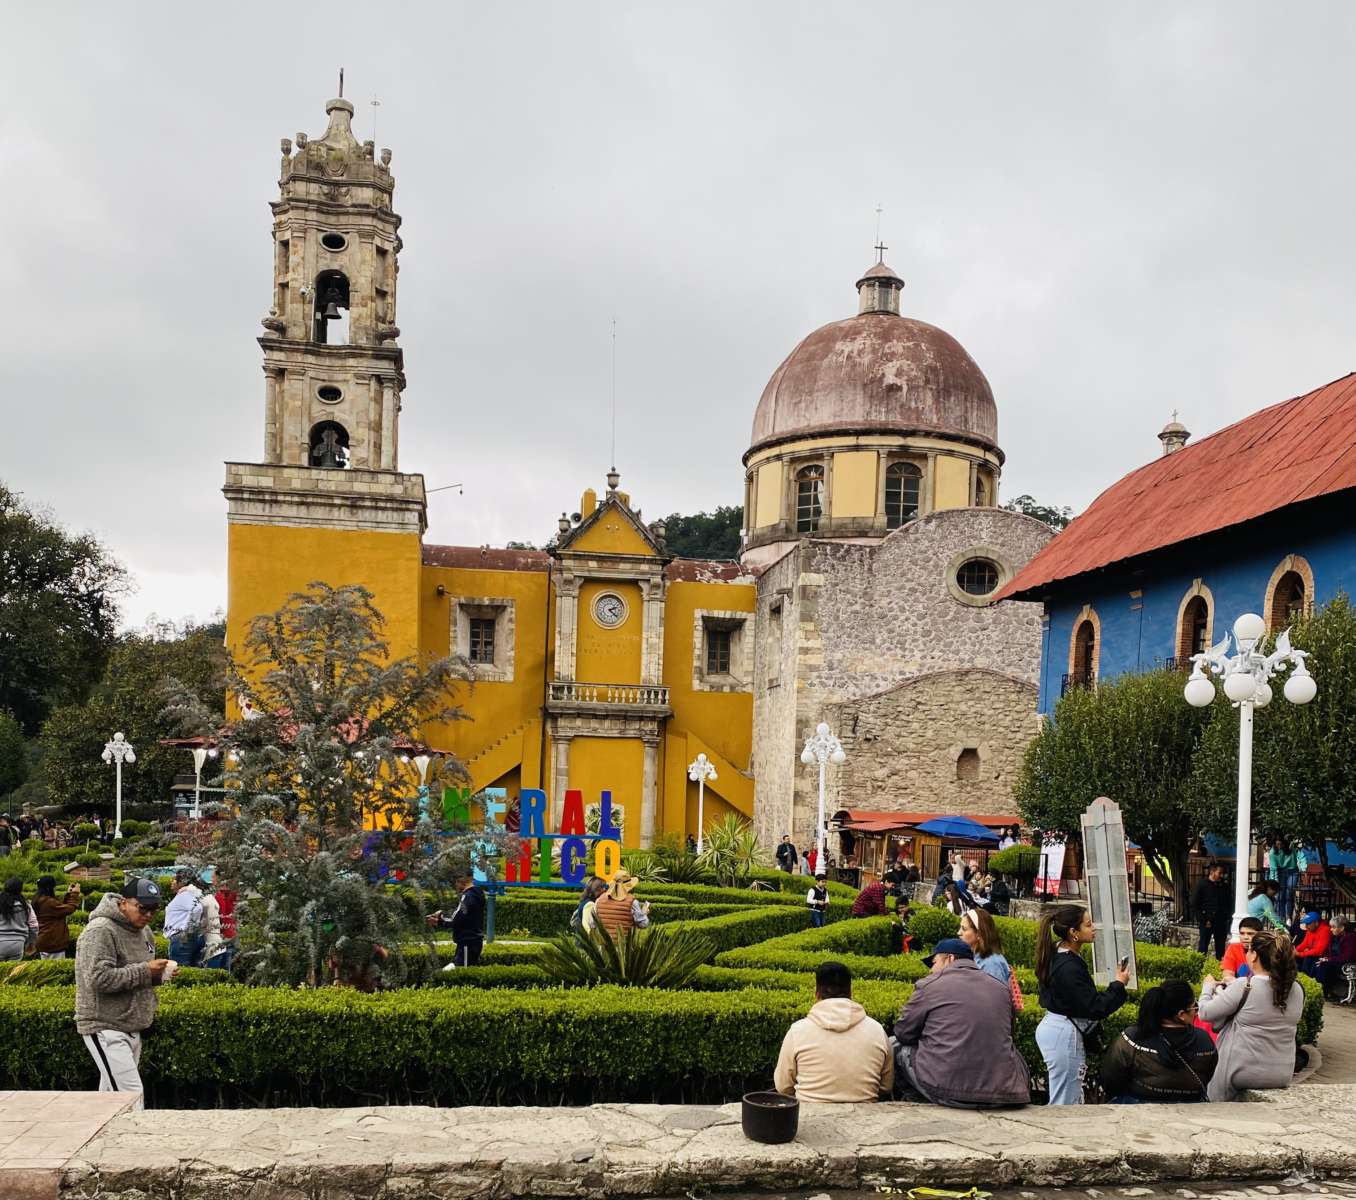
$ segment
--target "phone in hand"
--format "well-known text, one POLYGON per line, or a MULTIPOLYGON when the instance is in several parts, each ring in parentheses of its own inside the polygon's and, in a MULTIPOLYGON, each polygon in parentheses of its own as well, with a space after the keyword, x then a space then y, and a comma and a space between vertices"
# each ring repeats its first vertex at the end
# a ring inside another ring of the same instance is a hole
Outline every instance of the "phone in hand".
POLYGON ((1119 970, 1123 970, 1127 969, 1130 963, 1130 956, 1126 955, 1119 960, 1118 967, 1119 970))

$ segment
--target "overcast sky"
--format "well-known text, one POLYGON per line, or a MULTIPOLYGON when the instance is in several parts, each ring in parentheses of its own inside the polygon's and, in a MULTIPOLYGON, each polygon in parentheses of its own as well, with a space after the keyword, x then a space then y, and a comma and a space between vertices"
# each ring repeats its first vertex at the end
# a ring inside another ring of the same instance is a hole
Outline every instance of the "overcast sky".
POLYGON ((407 366, 400 467, 455 490, 430 497, 430 542, 542 541, 609 465, 610 322, 617 317, 617 468, 646 518, 739 502, 751 416, 767 377, 806 332, 855 311, 854 280, 871 261, 878 202, 889 261, 907 281, 902 310, 955 334, 986 372, 998 402, 1004 493, 1082 508, 1111 481, 1159 452, 1155 435, 1175 407, 1197 436, 1356 368, 1350 67, 1356 47, 1356 5, 1333 3, 777 3, 255 4, 218 6, 139 3, 10 6, 0 51, 0 205, 6 244, 0 276, 0 478, 71 526, 96 531, 137 577, 125 618, 207 616, 224 604, 225 510, 222 461, 260 457, 263 398, 259 323, 271 299, 270 219, 282 136, 320 135, 342 64, 360 138, 370 137, 376 95, 377 145, 392 147, 396 210, 404 217, 399 321, 407 366))

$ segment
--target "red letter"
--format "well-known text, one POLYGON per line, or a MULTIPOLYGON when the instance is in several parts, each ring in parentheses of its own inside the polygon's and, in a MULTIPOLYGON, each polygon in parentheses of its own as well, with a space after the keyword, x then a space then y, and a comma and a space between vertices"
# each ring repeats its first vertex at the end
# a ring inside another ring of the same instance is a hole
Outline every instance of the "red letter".
POLYGON ((585 826, 582 791, 576 789, 566 790, 560 833, 565 834, 582 835, 586 833, 585 826))

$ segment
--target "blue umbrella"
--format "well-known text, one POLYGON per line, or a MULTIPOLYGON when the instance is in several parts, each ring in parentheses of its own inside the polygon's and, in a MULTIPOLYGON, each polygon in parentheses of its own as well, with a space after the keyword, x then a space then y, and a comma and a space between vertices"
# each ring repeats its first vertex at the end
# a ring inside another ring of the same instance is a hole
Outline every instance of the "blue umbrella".
POLYGON ((931 819, 917 826, 918 830, 944 838, 951 837, 996 843, 1000 840, 999 835, 978 822, 963 816, 944 816, 931 819))

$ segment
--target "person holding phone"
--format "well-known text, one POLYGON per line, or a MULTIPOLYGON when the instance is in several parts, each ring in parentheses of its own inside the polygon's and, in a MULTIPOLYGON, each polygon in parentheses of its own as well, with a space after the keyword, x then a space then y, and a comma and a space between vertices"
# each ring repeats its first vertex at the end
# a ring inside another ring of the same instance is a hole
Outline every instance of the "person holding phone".
POLYGON ((1047 1013, 1036 1029, 1036 1041, 1048 1070, 1049 1104, 1083 1104, 1083 1077, 1086 1065, 1085 1039, 1093 1037, 1100 1022, 1124 1004, 1130 975, 1128 958, 1119 962, 1115 978, 1105 990, 1098 992, 1081 949, 1095 940, 1095 927, 1089 910, 1078 905, 1061 904, 1048 907, 1042 916, 1036 937, 1035 971, 1039 984, 1040 1003, 1047 1013))

